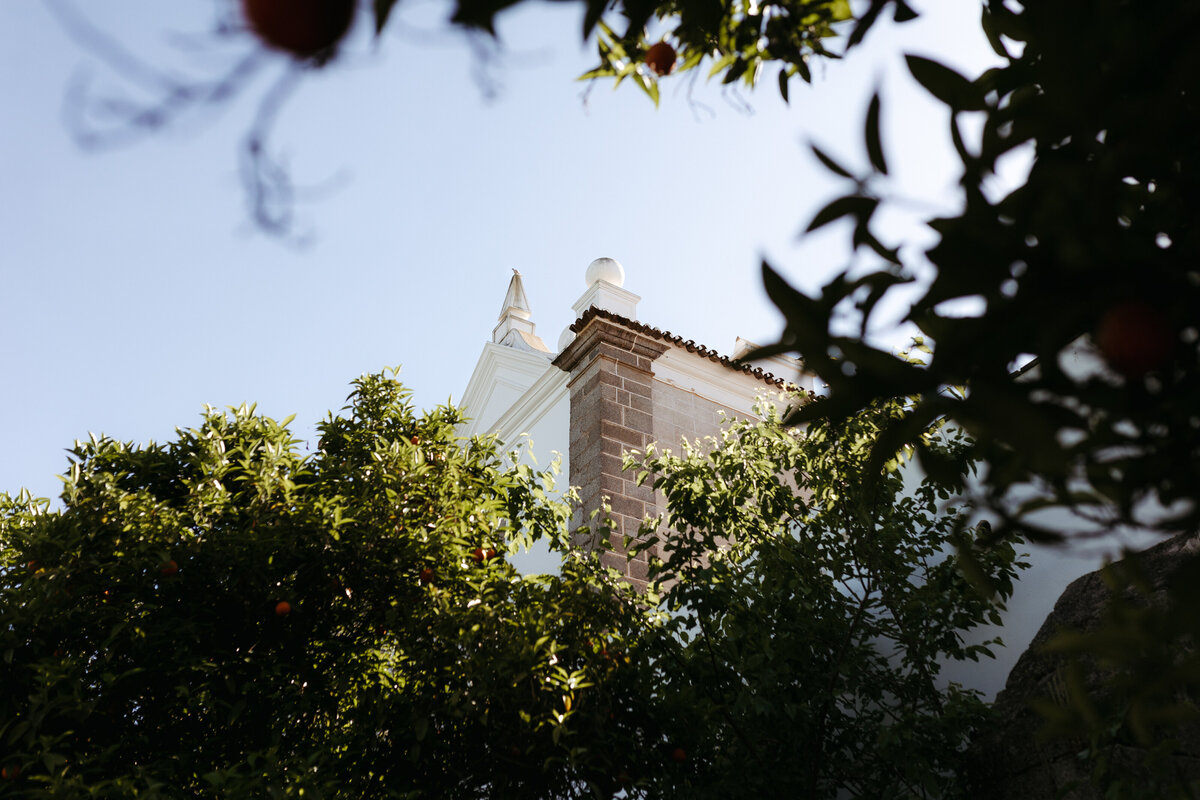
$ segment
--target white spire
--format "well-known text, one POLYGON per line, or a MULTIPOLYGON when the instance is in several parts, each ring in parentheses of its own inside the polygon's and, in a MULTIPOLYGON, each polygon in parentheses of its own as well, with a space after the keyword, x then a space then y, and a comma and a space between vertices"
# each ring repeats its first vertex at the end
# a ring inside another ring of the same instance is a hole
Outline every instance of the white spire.
POLYGON ((514 268, 497 325, 494 329, 492 342, 517 349, 550 353, 544 342, 534 333, 536 326, 530 321, 531 311, 525 292, 520 272, 514 268))
POLYGON ((513 268, 513 277, 510 282, 498 320, 502 320, 509 314, 524 320, 531 319, 531 310, 523 286, 521 275, 517 269, 513 268))

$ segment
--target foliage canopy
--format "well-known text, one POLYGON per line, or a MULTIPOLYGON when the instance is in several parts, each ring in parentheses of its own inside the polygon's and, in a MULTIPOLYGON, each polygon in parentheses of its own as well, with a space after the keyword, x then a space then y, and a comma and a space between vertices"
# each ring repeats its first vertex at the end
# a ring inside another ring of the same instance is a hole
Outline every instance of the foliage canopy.
MULTIPOLYGON (((955 548, 971 550, 984 530, 967 527, 965 511, 954 503, 962 484, 906 476, 902 456, 871 477, 865 471, 881 430, 904 411, 900 403, 880 403, 844 421, 814 423, 802 435, 786 429, 772 411, 762 423, 739 422, 727 427, 712 452, 689 447, 682 456, 654 452, 628 463, 650 475, 665 498, 667 513, 642 527, 646 542, 663 541, 661 559, 652 561, 651 576, 672 586, 664 596, 677 652, 662 661, 662 685, 689 723, 700 778, 693 796, 880 797, 941 797, 955 794, 959 759, 972 731, 986 721, 986 706, 976 693, 945 682, 938 674, 946 661, 990 657, 997 640, 968 642, 967 633, 985 622, 999 623, 1002 601, 1010 596, 1020 563, 1011 544, 982 552, 983 573, 997 588, 996 600, 985 599, 960 572, 955 548)), ((965 441, 936 428, 922 433, 929 448, 956 453, 965 441)))
MULTIPOLYGON (((880 425, 899 408, 886 404, 845 425, 819 425, 797 438, 774 419, 730 428, 715 451, 647 458, 670 509, 654 577, 671 590, 638 595, 593 554, 568 549, 570 505, 554 497, 550 477, 498 455, 491 440, 454 438, 460 413, 447 407, 417 416, 396 380, 377 374, 357 380, 347 408, 321 423, 318 451, 303 456, 287 427, 245 408, 206 412, 200 426, 163 445, 132 446, 100 437, 75 445, 59 510, 25 495, 0 497, 0 796, 25 798, 226 796, 383 797, 719 797, 740 786, 793 787, 815 797, 899 790, 939 797, 948 789, 955 758, 984 709, 978 697, 936 680, 943 658, 978 658, 987 645, 964 645, 963 633, 996 615, 956 571, 948 547, 977 538, 941 506, 955 487, 929 481, 904 497, 896 461, 865 494, 860 470, 880 425), (564 556, 559 575, 519 575, 506 556, 539 538, 564 556)), ((1015 568, 1011 549, 986 551, 990 574, 1007 596, 1015 568)))
MULTIPOLYGON (((913 396, 920 399, 887 423, 866 470, 874 476, 904 443, 915 443, 921 464, 934 477, 952 482, 971 458, 985 465, 974 504, 995 514, 994 542, 1023 537, 1052 542, 1074 534, 1101 536, 1129 527, 1194 537, 1200 524, 1200 244, 1194 220, 1200 201, 1200 158, 1197 151, 1200 6, 1163 0, 982 1, 981 26, 1001 63, 979 76, 964 76, 927 57, 908 57, 911 75, 945 106, 961 169, 961 212, 927 221, 938 241, 922 255, 934 268, 907 317, 926 337, 932 359, 918 366, 872 343, 865 333, 882 300, 916 281, 920 268, 904 259, 902 244, 882 240, 875 220, 888 203, 888 165, 896 159, 880 136, 881 97, 874 97, 864 114, 865 165, 843 165, 815 147, 815 157, 847 182, 847 192, 816 214, 808 230, 848 220, 854 248, 874 254, 875 266, 847 268, 812 297, 794 290, 764 263, 765 287, 785 318, 786 330, 770 352, 797 351, 831 388, 828 399, 798 411, 791 423, 850 419, 874 403, 913 396), (949 419, 973 436, 966 450, 949 454, 925 443, 920 433, 936 419, 949 419), (1017 188, 1001 195, 988 184, 1000 162, 1015 152, 1032 153, 1031 169, 1017 188), (846 335, 835 323, 848 310, 860 315, 861 329, 846 335), (1046 522, 1046 509, 1067 511, 1073 523, 1046 522), (955 314, 952 301, 976 302, 978 313, 955 314)), ((665 39, 678 52, 681 71, 708 66, 712 77, 753 86, 773 73, 785 98, 791 78, 809 79, 812 59, 846 57, 886 15, 901 23, 917 13, 905 0, 788 0, 720 3, 713 0, 585 0, 583 35, 595 34, 601 63, 586 78, 631 79, 657 100, 658 78, 640 62, 651 43, 665 39)), ((1150 648, 1180 691, 1200 688, 1200 664, 1177 664, 1178 654, 1195 651, 1189 628, 1196 602, 1189 594, 1145 627, 1165 632, 1150 648)), ((493 32, 495 16, 518 0, 457 0, 452 20, 465 28, 493 32)), ((1136 702, 1097 727, 1134 729, 1136 702)), ((374 0, 376 30, 385 30, 395 0, 374 0)), ((1197 706, 1191 700, 1163 712, 1195 720, 1197 706)))

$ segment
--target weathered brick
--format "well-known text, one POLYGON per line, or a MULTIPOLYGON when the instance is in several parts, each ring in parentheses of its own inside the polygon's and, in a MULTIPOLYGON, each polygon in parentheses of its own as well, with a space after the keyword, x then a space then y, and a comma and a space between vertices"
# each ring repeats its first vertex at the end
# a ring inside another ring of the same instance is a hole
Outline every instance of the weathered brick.
MULTIPOLYGON (((620 456, 606 455, 601 455, 597 460, 599 461, 601 474, 618 477, 622 475, 623 460, 620 456)), ((624 490, 624 484, 620 487, 624 490)))
MULTIPOLYGON (((654 489, 649 484, 649 480, 645 483, 639 486, 635 481, 627 478, 624 482, 622 489, 622 493, 627 496, 640 501, 648 505, 655 505, 656 498, 654 489)), ((631 473, 624 473, 628 476, 631 473)))
POLYGON ((624 479, 619 475, 615 475, 607 473, 601 472, 596 480, 601 493, 611 496, 623 496, 624 492, 624 479))
POLYGON ((600 454, 622 456, 629 448, 625 447, 622 443, 614 439, 605 437, 601 437, 599 444, 599 450, 600 454))
POLYGON ((624 379, 620 379, 622 388, 630 392, 631 395, 648 399, 652 398, 652 391, 650 386, 635 381, 624 379))
POLYGON ((607 419, 617 422, 621 421, 625 407, 621 405, 615 400, 598 399, 594 407, 596 413, 600 419, 607 419))
POLYGON ((610 503, 614 513, 623 515, 640 521, 645 516, 645 505, 641 501, 621 495, 612 497, 610 503))
POLYGON ((647 562, 639 560, 627 561, 627 575, 634 580, 639 581, 645 581, 648 576, 648 566, 647 562))
POLYGON ((631 429, 647 435, 652 435, 653 431, 653 420, 650 414, 626 407, 622 409, 622 422, 624 426, 631 429))
POLYGON ((571 396, 572 402, 589 400, 594 394, 597 386, 600 382, 598 372, 591 371, 584 376, 581 376, 581 380, 572 388, 571 396))
POLYGON ((624 556, 617 553, 606 552, 601 554, 600 559, 601 564, 606 567, 610 567, 624 573, 626 568, 624 556))
POLYGON ((628 391, 622 390, 623 394, 625 395, 624 399, 618 397, 618 401, 623 405, 630 407, 641 412, 650 413, 654 407, 652 401, 649 397, 641 395, 634 395, 628 391))
MULTIPOLYGON (((599 369, 596 374, 598 384, 607 384, 619 388, 622 384, 622 379, 617 375, 613 369, 599 369)), ((604 364, 600 365, 611 367, 611 364, 604 364)))
POLYGON ((624 427, 616 422, 605 419, 601 419, 601 435, 606 438, 613 439, 631 447, 640 448, 644 446, 647 440, 645 434, 624 427))
POLYGON ((626 348, 614 343, 606 342, 600 342, 595 349, 600 358, 607 359, 617 363, 618 366, 631 366, 636 364, 636 356, 626 348))
POLYGON ((627 382, 632 381, 647 386, 651 386, 652 377, 648 371, 639 369, 626 363, 618 363, 616 366, 616 374, 627 382))

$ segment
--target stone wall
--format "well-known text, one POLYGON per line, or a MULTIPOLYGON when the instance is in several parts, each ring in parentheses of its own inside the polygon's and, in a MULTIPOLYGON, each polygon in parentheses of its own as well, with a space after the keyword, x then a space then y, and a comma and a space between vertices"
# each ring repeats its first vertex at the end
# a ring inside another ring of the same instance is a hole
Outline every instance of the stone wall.
MULTIPOLYGON (((1067 738, 1044 739, 1041 735, 1044 720, 1030 705, 1030 700, 1047 699, 1064 704, 1067 700, 1065 659, 1045 647, 1060 631, 1094 631, 1102 622, 1111 593, 1101 572, 1093 572, 1076 579, 1065 590, 1030 645, 1014 667, 993 706, 994 720, 971 746, 967 778, 970 796, 979 800, 1025 800, 1029 798, 1062 798, 1066 800, 1099 800, 1106 795, 1091 779, 1092 764, 1079 754, 1087 748, 1087 741, 1067 738)), ((1178 536, 1137 555, 1139 566, 1149 581, 1149 594, 1144 597, 1127 592, 1126 599, 1166 606, 1168 588, 1181 568, 1200 553, 1200 538, 1178 536)), ((1171 766, 1180 778, 1200 780, 1200 727, 1193 725, 1182 728, 1171 766)), ((1083 684, 1094 699, 1104 699, 1111 693, 1105 679, 1109 674, 1093 662, 1084 662, 1083 684)), ((1134 745, 1113 745, 1109 758, 1135 773, 1147 755, 1134 745)), ((1122 570, 1120 561, 1113 568, 1122 570)))
MULTIPOLYGON (((615 551, 604 556, 605 563, 623 572, 638 588, 645 587, 646 555, 627 563, 624 553, 624 537, 635 536, 644 517, 655 513, 654 492, 647 486, 636 486, 633 475, 622 472, 623 453, 628 450, 643 450, 653 439, 652 362, 669 346, 646 335, 629 330, 601 317, 594 317, 554 362, 569 373, 571 413, 569 456, 571 484, 580 487, 581 507, 589 513, 599 508, 606 497, 611 508, 612 527, 608 534, 615 551)), ((578 542, 579 546, 595 547, 595 540, 578 542)), ((597 518, 592 524, 595 537, 602 519, 597 518)), ((584 524, 590 521, 581 515, 574 522, 584 524)))
POLYGON ((684 439, 692 440, 719 436, 722 426, 726 421, 742 416, 731 409, 686 390, 656 380, 652 387, 652 398, 654 411, 653 426, 653 440, 664 448, 679 452, 680 441, 684 439))

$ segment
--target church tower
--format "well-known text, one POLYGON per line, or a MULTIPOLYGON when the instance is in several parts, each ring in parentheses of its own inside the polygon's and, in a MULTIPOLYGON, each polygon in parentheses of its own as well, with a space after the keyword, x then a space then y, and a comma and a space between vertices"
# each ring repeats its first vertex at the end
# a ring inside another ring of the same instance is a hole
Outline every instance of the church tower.
MULTIPOLYGON (((559 353, 551 353, 536 335, 521 275, 514 271, 491 342, 486 344, 461 401, 471 420, 463 433, 494 432, 511 447, 523 433, 529 435, 541 464, 552 450, 562 454, 569 483, 580 488, 581 504, 577 518, 582 524, 606 501, 611 508, 613 552, 605 560, 636 585, 645 585, 646 556, 630 562, 624 557, 623 537, 635 535, 643 518, 659 513, 658 502, 652 488, 636 485, 635 476, 620 470, 625 451, 642 451, 652 442, 665 449, 676 449, 683 438, 694 440, 718 434, 725 419, 752 416, 756 399, 794 387, 811 392, 814 385, 798 360, 782 357, 771 359, 768 368, 743 364, 695 342, 637 321, 637 304, 641 298, 624 287, 625 273, 621 264, 610 258, 598 258, 586 268, 584 293, 573 305, 576 319, 558 341, 559 353)), ((739 339, 739 353, 752 345, 739 339)))

